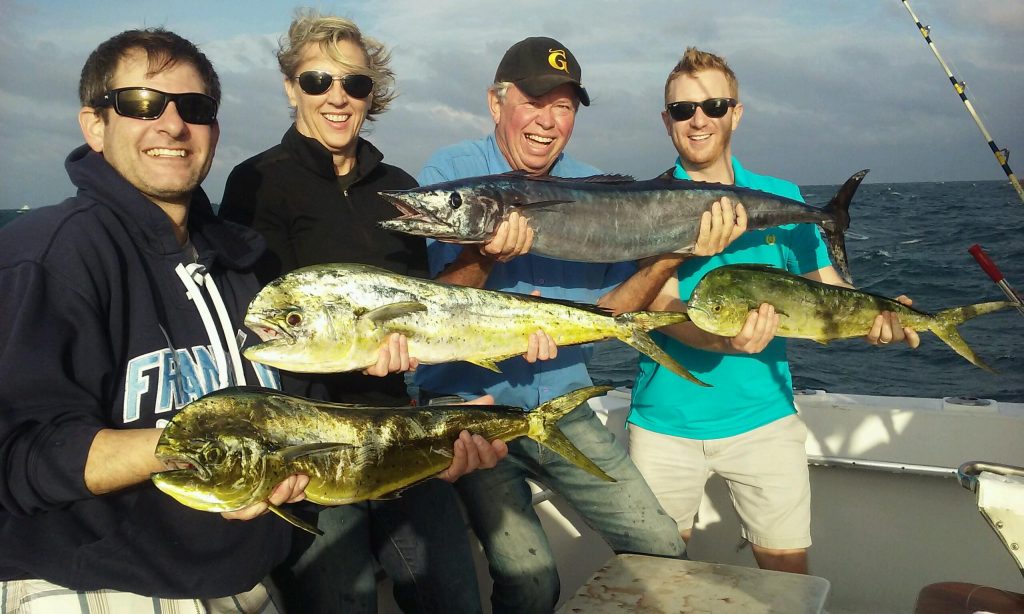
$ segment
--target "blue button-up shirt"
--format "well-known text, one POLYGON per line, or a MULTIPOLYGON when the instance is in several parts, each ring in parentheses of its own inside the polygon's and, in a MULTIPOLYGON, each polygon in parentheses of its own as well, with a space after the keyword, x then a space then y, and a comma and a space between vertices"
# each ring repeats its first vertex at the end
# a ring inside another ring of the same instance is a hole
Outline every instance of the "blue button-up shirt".
MULTIPOLYGON (((498 363, 501 373, 494 373, 481 367, 463 362, 418 367, 414 381, 421 390, 433 393, 456 394, 468 399, 491 393, 497 402, 529 409, 562 394, 592 384, 586 365, 592 350, 588 345, 559 347, 557 359, 529 364, 521 355, 498 363)), ((486 289, 528 294, 538 289, 542 297, 592 303, 637 271, 633 262, 606 264, 571 262, 528 254, 508 262, 495 264, 485 284, 486 289)), ((441 149, 430 158, 418 177, 421 186, 469 177, 504 173, 512 170, 500 150, 493 134, 482 139, 464 142, 441 149)), ((431 273, 434 277, 456 258, 463 246, 428 240, 428 256, 431 273)), ((550 171, 551 176, 578 177, 600 174, 598 169, 570 158, 562 153, 550 171)))

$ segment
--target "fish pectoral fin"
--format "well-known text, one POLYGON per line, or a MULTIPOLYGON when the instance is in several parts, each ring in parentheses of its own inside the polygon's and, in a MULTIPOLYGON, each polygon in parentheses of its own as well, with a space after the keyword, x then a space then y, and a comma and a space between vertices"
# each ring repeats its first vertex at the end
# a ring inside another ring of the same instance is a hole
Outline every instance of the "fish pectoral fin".
POLYGON ((327 443, 318 443, 304 444, 286 447, 278 450, 276 454, 282 458, 286 463, 290 463, 300 458, 304 458, 312 456, 335 454, 356 447, 350 444, 325 442, 327 443))
POLYGON ((378 324, 397 318, 414 313, 426 311, 427 307, 422 303, 415 301, 403 301, 382 306, 364 313, 360 318, 378 324))
POLYGON ((474 360, 468 360, 466 361, 476 365, 497 373, 501 373, 501 370, 493 359, 478 359, 474 360))
POLYGON ((323 532, 315 526, 300 519, 289 512, 275 505, 268 502, 268 509, 272 512, 291 524, 296 527, 318 536, 324 536, 323 532))
POLYGON ((549 200, 547 201, 541 201, 526 203, 521 203, 516 205, 516 209, 533 209, 575 202, 572 200, 549 200))

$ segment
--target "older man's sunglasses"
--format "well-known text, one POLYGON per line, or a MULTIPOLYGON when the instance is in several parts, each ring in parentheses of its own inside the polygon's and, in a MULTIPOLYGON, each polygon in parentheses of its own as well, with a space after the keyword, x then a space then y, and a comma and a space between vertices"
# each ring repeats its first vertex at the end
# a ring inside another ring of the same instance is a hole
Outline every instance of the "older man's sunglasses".
POLYGON ((302 91, 310 95, 320 95, 325 93, 331 88, 333 81, 339 81, 347 95, 357 99, 363 99, 371 94, 373 87, 373 81, 371 77, 361 74, 350 74, 342 76, 335 76, 325 71, 306 71, 299 74, 296 78, 302 91))
POLYGON ((179 116, 185 123, 207 125, 215 122, 218 109, 218 102, 210 96, 200 93, 168 93, 145 87, 126 87, 111 90, 105 93, 93 106, 98 107, 112 106, 117 114, 126 117, 147 120, 155 120, 163 114, 169 102, 174 102, 179 116))
POLYGON ((666 109, 669 114, 674 121, 685 121, 691 119, 695 114, 698 107, 702 109, 705 115, 710 118, 720 118, 726 115, 729 109, 736 106, 737 102, 734 98, 711 98, 701 102, 683 101, 679 101, 667 104, 666 109))

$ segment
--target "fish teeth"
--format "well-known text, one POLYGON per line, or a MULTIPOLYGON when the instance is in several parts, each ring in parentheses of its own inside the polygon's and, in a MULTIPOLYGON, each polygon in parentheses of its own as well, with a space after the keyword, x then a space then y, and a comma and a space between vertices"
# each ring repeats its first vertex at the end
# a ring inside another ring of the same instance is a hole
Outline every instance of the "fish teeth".
POLYGON ((186 154, 185 150, 180 149, 160 148, 155 148, 144 151, 148 156, 155 157, 185 157, 186 154))

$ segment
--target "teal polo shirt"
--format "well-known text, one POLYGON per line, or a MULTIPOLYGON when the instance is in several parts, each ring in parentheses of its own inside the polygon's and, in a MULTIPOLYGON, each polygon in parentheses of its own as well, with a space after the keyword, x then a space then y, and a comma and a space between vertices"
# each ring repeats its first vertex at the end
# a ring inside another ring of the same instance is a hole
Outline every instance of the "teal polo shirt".
MULTIPOLYGON (((741 434, 794 413, 792 382, 787 360, 785 339, 776 337, 760 354, 725 354, 693 348, 656 331, 652 336, 657 344, 701 380, 713 386, 708 388, 698 386, 674 374, 649 358, 641 355, 638 378, 634 387, 628 422, 654 432, 697 440, 716 439, 741 434)), ((708 271, 727 264, 751 263, 768 264, 801 275, 832 265, 817 226, 810 224, 791 224, 760 230, 748 230, 717 256, 687 259, 678 269, 680 298, 688 300, 696 284, 708 271)), ((750 173, 734 157, 732 162, 736 185, 802 201, 798 185, 775 178, 750 173)), ((675 177, 689 179, 677 158, 675 177)))

